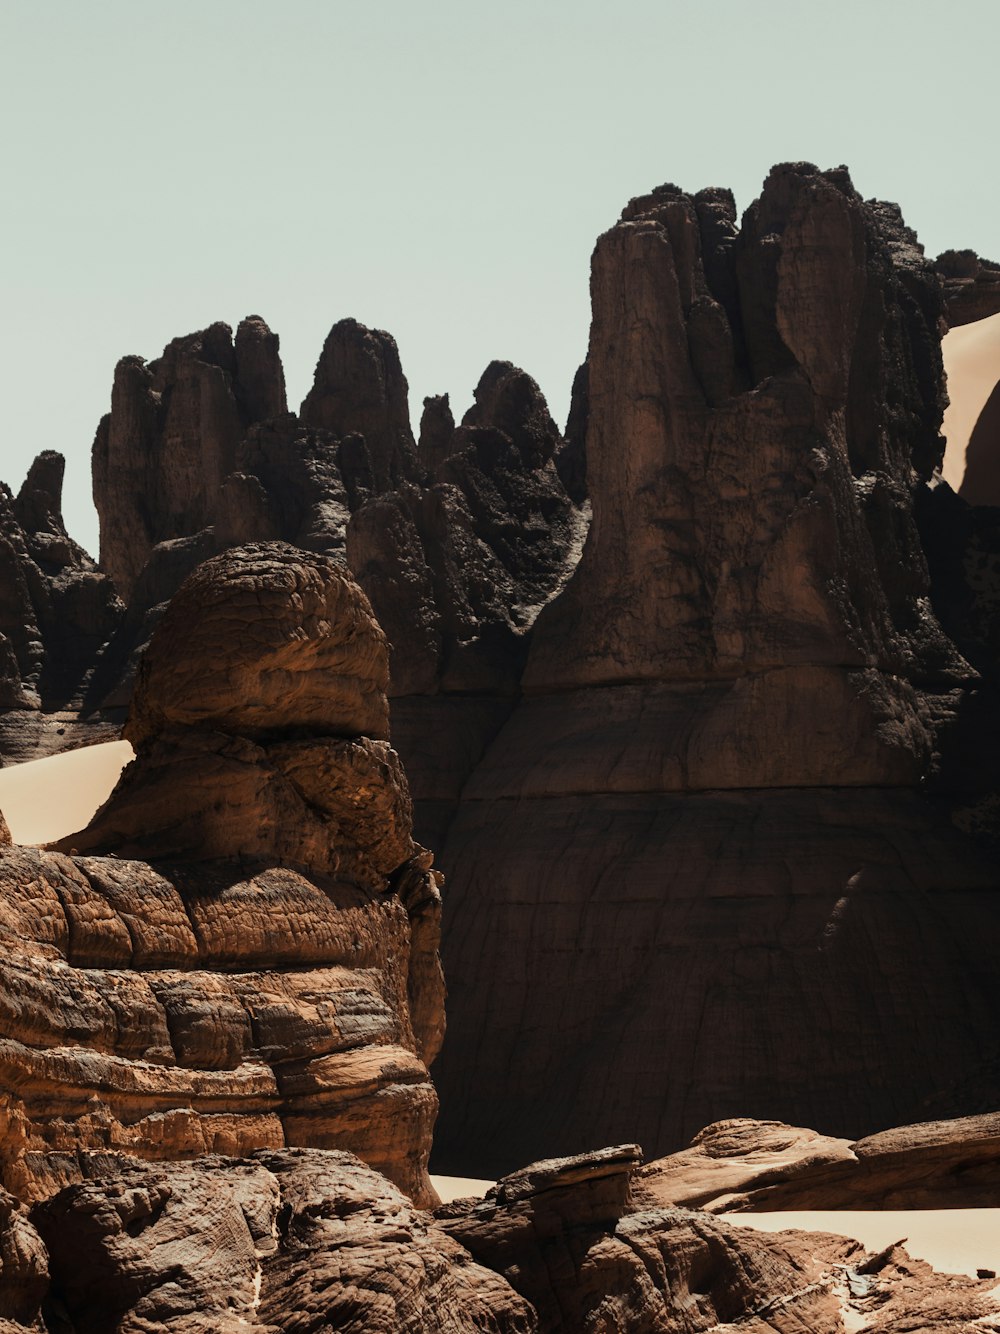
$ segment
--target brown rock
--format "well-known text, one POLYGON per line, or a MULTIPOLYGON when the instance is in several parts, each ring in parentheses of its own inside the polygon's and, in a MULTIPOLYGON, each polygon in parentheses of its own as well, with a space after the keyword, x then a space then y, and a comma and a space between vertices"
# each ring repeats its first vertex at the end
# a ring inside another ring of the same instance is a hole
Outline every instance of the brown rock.
POLYGON ((354 1150, 422 1202, 434 1200, 426 1169, 437 1100, 425 1067, 442 1043, 444 987, 438 957, 441 899, 431 857, 412 841, 410 797, 400 762, 387 743, 362 733, 386 728, 386 645, 361 591, 332 561, 276 544, 244 547, 199 567, 163 618, 141 675, 132 720, 139 753, 89 827, 59 844, 67 851, 7 848, 0 857, 0 934, 9 950, 0 978, 0 1082, 3 1086, 0 1179, 25 1198, 38 1198, 81 1175, 81 1153, 110 1147, 157 1160, 299 1143, 354 1150))
POLYGON ((279 544, 243 547, 202 565, 190 576, 159 625, 141 671, 125 734, 137 748, 169 726, 189 726, 253 737, 276 736, 298 727, 334 736, 387 736, 385 640, 362 593, 330 560, 279 544))
MULTIPOLYGON (((452 1022, 436 1075, 443 1108, 436 1153, 442 1171, 500 1174, 519 1161, 634 1134, 658 1155, 722 1116, 780 1117, 853 1140, 886 1124, 973 1112, 1000 1098, 1000 1054, 987 1017, 1000 999, 989 957, 994 927, 974 888, 997 884, 996 855, 955 831, 983 827, 996 789, 981 781, 1000 710, 949 637, 931 608, 932 584, 913 512, 942 456, 941 281, 893 205, 861 201, 845 172, 795 164, 774 169, 738 229, 731 195, 665 186, 629 203, 617 225, 597 242, 592 269, 593 321, 587 361, 586 483, 593 516, 579 564, 536 618, 519 701, 462 780, 454 813, 437 844, 450 886, 444 950, 452 1022), (981 734, 973 791, 949 792, 967 736, 981 734), (467 1158, 469 1138, 486 1147, 487 1162, 467 1158)), ((416 810, 443 804, 414 764, 416 810)))
POLYGON ((210 1158, 191 1165, 144 1166, 114 1155, 96 1155, 86 1163, 88 1179, 65 1190, 33 1211, 50 1252, 52 1288, 74 1328, 100 1334, 120 1328, 183 1331, 187 1334, 329 1328, 367 1334, 456 1334, 484 1330, 494 1334, 532 1334, 538 1328, 530 1307, 501 1278, 478 1265, 433 1220, 417 1211, 399 1191, 349 1153, 287 1151, 258 1154, 243 1163, 210 1158))
POLYGON ((993 1114, 894 1128, 853 1142, 778 1123, 743 1119, 718 1123, 699 1132, 687 1149, 640 1167, 632 1179, 630 1205, 635 1210, 680 1205, 717 1212, 844 1209, 861 1210, 989 1207, 995 1201, 1000 1183, 1000 1116, 993 1114))
POLYGON ((952 250, 941 253, 933 264, 943 281, 948 323, 952 328, 992 316, 1000 311, 1000 265, 984 259, 969 250, 952 250))
POLYGON ((78 714, 102 644, 114 631, 124 610, 109 579, 98 571, 93 561, 66 533, 61 513, 64 458, 53 451, 46 451, 36 458, 16 498, 0 483, 0 754, 13 761, 40 757, 73 741, 110 739, 101 728, 104 719, 95 719, 93 728, 80 724, 78 714))
POLYGON ((670 1208, 624 1213, 624 1201, 638 1152, 632 1146, 538 1164, 505 1178, 480 1201, 463 1199, 435 1211, 444 1228, 482 1264, 500 1272, 535 1308, 544 1331, 598 1330, 685 1332, 738 1328, 759 1334, 823 1330, 832 1334, 868 1326, 886 1330, 910 1327, 952 1329, 952 1319, 983 1320, 998 1309, 986 1282, 935 1274, 928 1264, 911 1260, 899 1246, 869 1257, 858 1243, 834 1236, 791 1231, 772 1236, 729 1225, 708 1215, 670 1208))
POLYGON ((383 492, 415 476, 416 452, 409 421, 408 390, 394 339, 382 330, 370 330, 350 318, 336 323, 328 336, 316 368, 314 384, 301 406, 300 417, 305 426, 322 428, 341 438, 356 433, 364 437, 370 461, 375 492, 383 492))
POLYGON ((102 531, 101 567, 110 574, 124 597, 131 599, 134 584, 157 542, 191 535, 214 523, 219 487, 236 468, 238 447, 250 424, 286 412, 284 385, 276 338, 258 316, 252 316, 241 322, 234 347, 231 328, 221 322, 197 333, 171 341, 160 358, 146 365, 139 357, 125 357, 116 367, 110 414, 99 424, 93 448, 94 494, 102 531))

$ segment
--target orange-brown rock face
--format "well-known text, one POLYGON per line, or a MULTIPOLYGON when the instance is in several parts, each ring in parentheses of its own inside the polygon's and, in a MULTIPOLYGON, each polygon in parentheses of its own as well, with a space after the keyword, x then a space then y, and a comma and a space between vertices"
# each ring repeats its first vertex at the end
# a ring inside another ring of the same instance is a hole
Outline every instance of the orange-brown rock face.
POLYGON ((973 845, 919 790, 940 779, 970 718, 996 716, 971 665, 939 623, 914 510, 942 457, 941 280, 892 205, 862 202, 845 173, 795 164, 774 169, 738 228, 731 196, 716 189, 692 197, 669 185, 632 202, 594 250, 589 368, 576 408, 586 419, 586 483, 594 517, 575 573, 537 616, 518 703, 465 780, 439 853, 450 884, 444 951, 452 1023, 437 1075, 443 1110, 438 1139, 441 1170, 474 1170, 464 1145, 487 1145, 491 1175, 530 1158, 634 1136, 654 1155, 680 1147, 699 1126, 729 1116, 779 1117, 854 1140, 885 1125, 977 1111, 1000 1100, 1000 1054, 990 1016, 999 1002, 993 898, 1000 876, 994 850, 973 845))
POLYGON ((184 587, 151 646, 129 727, 138 756, 91 825, 53 849, 5 848, 0 855, 0 921, 6 958, 0 973, 0 1066, 3 1072, 3 1184, 25 1199, 79 1176, 81 1152, 113 1147, 156 1160, 293 1145, 352 1149, 421 1202, 434 1198, 425 1172, 437 1102, 427 1071, 443 1034, 443 985, 437 955, 440 895, 430 856, 411 840, 409 794, 399 761, 385 740, 386 643, 359 588, 330 561, 278 545, 241 548, 208 564, 184 587))
POLYGON ((991 1114, 892 1128, 853 1142, 778 1123, 739 1119, 721 1122, 701 1130, 688 1148, 640 1167, 631 1180, 630 1207, 640 1209, 680 1205, 715 1212, 845 1209, 880 1210, 993 1207, 1000 1185, 1000 1114, 991 1114))

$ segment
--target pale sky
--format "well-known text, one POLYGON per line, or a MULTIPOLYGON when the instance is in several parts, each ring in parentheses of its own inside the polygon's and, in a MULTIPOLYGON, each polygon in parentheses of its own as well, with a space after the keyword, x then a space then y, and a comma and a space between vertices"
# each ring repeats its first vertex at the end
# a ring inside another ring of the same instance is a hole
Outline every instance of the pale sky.
POLYGON ((587 347, 589 258, 596 236, 613 224, 627 199, 669 179, 687 190, 727 184, 745 208, 774 162, 793 159, 848 166, 861 193, 898 201, 930 253, 967 246, 1000 260, 997 78, 1000 8, 993 0, 957 0, 948 7, 891 0, 844 0, 831 6, 775 0, 617 1, 351 0, 0 0, 2 310, 3 438, 0 477, 16 490, 36 452, 55 447, 68 457, 65 514, 71 533, 96 555, 98 526, 90 502, 89 454, 96 423, 108 407, 114 363, 127 352, 153 358, 174 335, 259 312, 280 335, 291 407, 304 397, 327 329, 345 315, 390 331, 399 343, 415 429, 424 395, 448 391, 459 416, 489 359, 511 359, 536 377, 562 425, 572 376, 587 347))

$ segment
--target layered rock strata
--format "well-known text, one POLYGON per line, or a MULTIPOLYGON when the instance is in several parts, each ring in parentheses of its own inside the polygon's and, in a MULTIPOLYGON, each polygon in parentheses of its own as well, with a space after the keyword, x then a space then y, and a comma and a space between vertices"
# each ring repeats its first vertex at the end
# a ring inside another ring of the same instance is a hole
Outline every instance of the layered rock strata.
POLYGON ((902 1210, 994 1207, 1000 1186, 1000 1114, 992 1114, 893 1128, 853 1142, 780 1123, 739 1119, 717 1123, 699 1132, 688 1148, 638 1168, 630 1183, 630 1206, 635 1209, 682 1206, 718 1213, 800 1210, 902 1210))
POLYGON ((199 568, 170 605, 143 666, 127 729, 138 755, 88 828, 49 849, 0 849, 0 905, 6 958, 0 973, 0 1065, 3 1069, 1 1182, 21 1198, 35 1198, 79 1177, 85 1152, 112 1147, 154 1160, 296 1145, 349 1148, 394 1179, 418 1204, 434 1200, 426 1169, 437 1102, 427 1071, 443 1034, 443 984, 437 953, 441 893, 430 855, 412 841, 410 797, 400 763, 387 743, 386 642, 358 585, 327 559, 277 544, 240 548, 199 568))
POLYGON ((740 226, 726 191, 688 195, 668 185, 632 202, 594 250, 585 465, 593 519, 576 572, 536 620, 520 702, 467 781, 440 852, 451 885, 444 948, 453 1023, 437 1074, 444 1110, 439 1132, 440 1170, 500 1172, 522 1159, 634 1134, 656 1155, 679 1146, 702 1124, 726 1116, 782 1117, 854 1140, 885 1125, 993 1108, 1000 1097, 1000 1058, 990 1017, 1000 997, 992 963, 998 864, 922 797, 982 697, 981 680, 931 610, 931 581, 913 510, 942 459, 941 281, 893 205, 862 202, 845 173, 799 164, 774 169, 740 226), (473 1169, 463 1145, 489 1145, 473 1169))
POLYGON ((614 1329, 625 1334, 694 1334, 738 1327, 752 1334, 846 1333, 855 1329, 947 1331, 986 1327, 996 1317, 995 1278, 940 1275, 896 1245, 873 1255, 848 1238, 791 1232, 773 1238, 685 1209, 628 1210, 627 1193, 637 1154, 632 1146, 532 1165, 502 1181, 482 1200, 464 1200, 428 1215, 351 1153, 302 1149, 262 1150, 240 1160, 214 1156, 189 1163, 141 1163, 113 1152, 86 1155, 81 1178, 27 1211, 9 1196, 0 1199, 0 1325, 4 1330, 101 1334, 127 1330, 195 1334, 335 1329, 367 1334, 566 1334, 614 1329))

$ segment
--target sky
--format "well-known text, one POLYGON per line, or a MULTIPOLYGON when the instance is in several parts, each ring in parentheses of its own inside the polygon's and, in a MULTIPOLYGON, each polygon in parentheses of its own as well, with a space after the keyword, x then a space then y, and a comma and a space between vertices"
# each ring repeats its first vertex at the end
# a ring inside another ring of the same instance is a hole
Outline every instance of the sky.
POLYGON ((97 522, 90 498, 90 449, 98 419, 109 409, 114 363, 125 354, 155 358, 169 339, 214 323, 259 313, 279 335, 292 408, 305 396, 328 327, 346 315, 391 332, 399 345, 416 430, 424 395, 447 392, 458 417, 489 360, 510 359, 536 377, 562 425, 574 370, 585 355, 589 321, 589 259, 596 237, 614 223, 628 199, 668 180, 688 190, 727 184, 744 209, 774 162, 805 159, 826 167, 847 163, 863 196, 896 200, 929 252, 968 247, 1000 260, 1000 174, 996 167, 996 73, 1000 12, 995 0, 956 0, 948 7, 894 0, 840 0, 839 4, 671 0, 489 0, 171 0, 0 0, 0 248, 3 403, 0 478, 16 491, 37 451, 54 447, 68 458, 64 512, 70 533, 97 555, 97 522))

